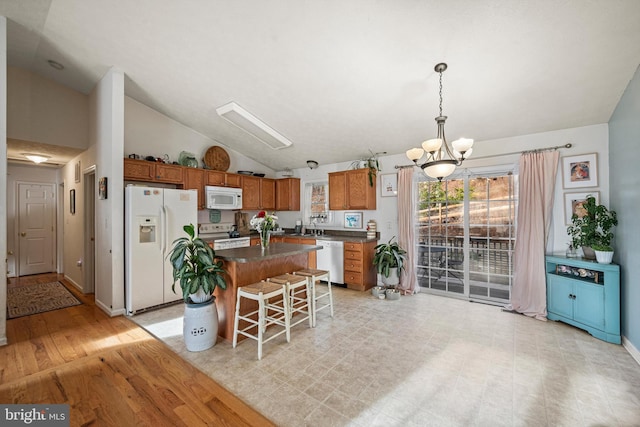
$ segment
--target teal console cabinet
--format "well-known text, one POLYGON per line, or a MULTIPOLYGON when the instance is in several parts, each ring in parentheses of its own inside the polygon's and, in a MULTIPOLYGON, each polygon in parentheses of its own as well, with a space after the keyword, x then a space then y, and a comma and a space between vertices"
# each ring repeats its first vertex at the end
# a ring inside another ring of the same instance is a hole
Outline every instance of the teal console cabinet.
POLYGON ((598 339, 617 344, 621 344, 620 325, 620 279, 619 266, 615 264, 602 264, 589 260, 577 258, 569 258, 559 255, 546 256, 547 304, 547 319, 561 321, 585 330, 598 339))

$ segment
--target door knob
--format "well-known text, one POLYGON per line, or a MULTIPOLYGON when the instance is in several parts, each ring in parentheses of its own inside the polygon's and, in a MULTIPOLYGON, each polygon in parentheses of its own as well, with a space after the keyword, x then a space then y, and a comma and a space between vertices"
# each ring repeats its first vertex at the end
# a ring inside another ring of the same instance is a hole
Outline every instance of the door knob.
POLYGON ((25 237, 26 236, 26 232, 22 232, 20 233, 22 237, 25 237))

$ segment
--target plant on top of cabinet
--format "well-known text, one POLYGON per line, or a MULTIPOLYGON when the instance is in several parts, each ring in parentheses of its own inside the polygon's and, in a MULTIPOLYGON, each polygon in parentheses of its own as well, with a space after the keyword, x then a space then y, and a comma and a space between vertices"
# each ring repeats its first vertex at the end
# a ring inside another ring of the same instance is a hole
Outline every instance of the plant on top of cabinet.
MULTIPOLYGON (((582 246, 584 252, 584 248, 593 248, 594 245, 612 251, 611 242, 614 236, 611 230, 613 227, 618 225, 617 215, 615 211, 609 209, 605 206, 601 204, 597 204, 594 196, 588 196, 586 200, 582 205, 584 210, 584 215, 580 217, 574 213, 572 216, 572 224, 566 229, 571 239, 571 245, 575 248, 582 246)), ((586 258, 594 258, 587 255, 588 251, 584 254, 586 258)))

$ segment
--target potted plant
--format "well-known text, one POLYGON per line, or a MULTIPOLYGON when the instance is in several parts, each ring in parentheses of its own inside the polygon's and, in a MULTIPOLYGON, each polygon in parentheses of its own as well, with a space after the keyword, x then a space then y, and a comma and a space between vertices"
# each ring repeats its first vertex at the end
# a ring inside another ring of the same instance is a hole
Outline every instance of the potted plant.
POLYGON ((595 253, 593 253, 593 246, 603 247, 611 247, 611 242, 614 236, 611 229, 618 224, 617 215, 615 211, 608 209, 605 205, 597 204, 593 196, 588 196, 586 200, 583 204, 584 215, 580 217, 574 213, 572 216, 572 224, 566 229, 571 239, 571 244, 574 248, 582 246, 586 258, 591 259, 595 259, 595 253))
POLYGON ((596 259, 598 263, 611 264, 614 251, 612 246, 601 244, 593 244, 592 249, 594 250, 596 259))
POLYGON ((382 275, 382 282, 387 286, 395 286, 399 284, 399 278, 406 261, 406 251, 400 247, 397 242, 393 242, 394 236, 386 243, 381 243, 374 248, 374 252, 373 265, 375 265, 378 273, 382 275))
POLYGON ((182 289, 183 299, 185 303, 185 313, 183 323, 183 333, 188 351, 198 351, 205 350, 216 344, 218 326, 218 317, 213 294, 216 288, 226 289, 225 271, 222 267, 222 261, 215 261, 215 253, 208 243, 196 236, 194 225, 190 224, 183 227, 188 236, 176 239, 168 255, 169 260, 173 268, 173 280, 172 291, 176 292, 175 285, 177 281, 182 289))

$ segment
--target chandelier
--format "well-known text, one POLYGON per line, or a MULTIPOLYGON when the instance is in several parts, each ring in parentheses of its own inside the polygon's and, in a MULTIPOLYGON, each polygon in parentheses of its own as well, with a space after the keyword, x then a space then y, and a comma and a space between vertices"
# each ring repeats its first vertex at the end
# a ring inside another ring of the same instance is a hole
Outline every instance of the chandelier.
POLYGON ((442 111, 442 74, 447 68, 447 63, 440 63, 435 66, 434 70, 439 73, 439 95, 440 99, 439 110, 439 116, 435 118, 437 125, 437 137, 423 142, 421 148, 414 148, 407 150, 406 155, 411 160, 418 166, 422 168, 424 173, 428 176, 440 180, 452 174, 457 166, 461 165, 462 161, 472 153, 473 139, 461 138, 452 142, 453 149, 450 148, 446 140, 444 126, 447 116, 443 116, 442 111), (417 164, 426 152, 426 157, 425 163, 417 164))

